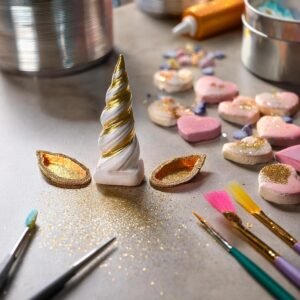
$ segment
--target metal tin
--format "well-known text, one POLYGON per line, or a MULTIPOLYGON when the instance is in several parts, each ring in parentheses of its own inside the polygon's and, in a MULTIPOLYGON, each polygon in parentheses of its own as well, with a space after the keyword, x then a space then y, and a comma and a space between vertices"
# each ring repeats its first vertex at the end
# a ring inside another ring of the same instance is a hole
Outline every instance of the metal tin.
POLYGON ((244 24, 242 47, 242 62, 250 71, 259 76, 266 79, 279 82, 295 84, 300 84, 300 67, 299 69, 300 61, 300 42, 290 42, 272 38, 250 26, 247 22, 245 16, 242 16, 243 26, 244 24))
MULTIPOLYGON (((245 10, 245 16, 247 23, 255 29, 267 35, 268 37, 287 41, 296 42, 300 42, 300 20, 293 20, 283 19, 277 18, 267 14, 261 12, 256 8, 264 2, 263 0, 244 0, 246 9, 245 10)), ((293 9, 299 9, 299 0, 285 0, 285 5, 293 9)))
POLYGON ((43 75, 50 76, 64 74, 80 70, 93 64, 102 59, 111 52, 113 43, 112 30, 112 0, 2 0, 0 4, 0 67, 5 70, 35 75, 43 75))
POLYGON ((141 10, 147 13, 158 16, 180 16, 186 8, 195 4, 199 3, 199 0, 136 0, 136 3, 141 10))

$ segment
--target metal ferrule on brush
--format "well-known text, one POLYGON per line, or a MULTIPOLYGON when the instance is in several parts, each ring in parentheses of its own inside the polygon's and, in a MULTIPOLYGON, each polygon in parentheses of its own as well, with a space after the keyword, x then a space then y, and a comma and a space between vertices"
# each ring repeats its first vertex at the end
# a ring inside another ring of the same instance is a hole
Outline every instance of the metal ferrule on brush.
POLYGON ((205 222, 201 222, 201 223, 206 231, 222 246, 225 250, 229 252, 232 248, 232 247, 227 240, 226 240, 216 231, 207 223, 205 222))
POLYGON ((267 227, 275 234, 290 246, 293 247, 297 242, 297 240, 293 237, 286 231, 271 219, 262 211, 253 214, 257 219, 267 227))
POLYGON ((227 212, 223 214, 226 219, 241 233, 244 235, 244 236, 251 244, 255 249, 271 262, 274 262, 275 260, 279 255, 278 253, 267 245, 261 240, 252 233, 242 224, 242 220, 239 217, 239 216, 234 213, 230 212, 227 212))

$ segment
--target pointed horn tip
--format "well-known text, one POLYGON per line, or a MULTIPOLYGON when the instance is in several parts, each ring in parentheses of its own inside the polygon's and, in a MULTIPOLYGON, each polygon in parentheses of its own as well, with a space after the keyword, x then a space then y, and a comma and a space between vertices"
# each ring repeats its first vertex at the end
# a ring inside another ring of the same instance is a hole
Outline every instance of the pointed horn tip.
POLYGON ((119 69, 117 70, 121 69, 125 69, 125 60, 123 54, 120 54, 118 58, 118 60, 116 64, 116 70, 119 69))

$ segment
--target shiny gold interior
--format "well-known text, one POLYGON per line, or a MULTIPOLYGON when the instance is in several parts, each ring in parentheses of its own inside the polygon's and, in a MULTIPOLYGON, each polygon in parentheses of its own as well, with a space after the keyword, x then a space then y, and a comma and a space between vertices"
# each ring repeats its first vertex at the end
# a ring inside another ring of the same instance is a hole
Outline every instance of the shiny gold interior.
POLYGON ((205 161, 206 155, 203 154, 199 155, 193 155, 182 157, 175 158, 171 160, 164 162, 157 167, 152 173, 150 180, 151 184, 155 186, 162 187, 169 187, 178 185, 189 181, 197 175, 205 161))
POLYGON ((54 185, 66 188, 78 188, 86 186, 91 180, 90 172, 86 167, 74 159, 63 154, 47 152, 45 151, 37 151, 38 161, 40 169, 43 174, 46 178, 48 182, 54 185))

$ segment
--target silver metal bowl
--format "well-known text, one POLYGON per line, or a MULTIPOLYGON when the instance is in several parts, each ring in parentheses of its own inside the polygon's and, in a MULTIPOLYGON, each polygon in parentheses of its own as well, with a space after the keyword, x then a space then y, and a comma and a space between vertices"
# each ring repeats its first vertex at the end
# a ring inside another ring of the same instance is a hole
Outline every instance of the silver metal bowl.
POLYGON ((200 1, 198 0, 136 0, 136 3, 141 10, 147 13, 158 16, 180 16, 184 10, 188 7, 198 3, 200 1))
POLYGON ((82 69, 91 65, 102 59, 111 52, 113 43, 112 30, 112 0, 1 0, 0 5, 0 68, 10 71, 36 75, 43 75, 50 76, 64 74, 82 69))
MULTIPOLYGON (((268 37, 287 41, 296 42, 300 42, 300 20, 295 20, 281 19, 261 12, 257 9, 265 0, 244 0, 246 9, 245 10, 245 16, 247 23, 255 29, 267 35, 268 37)), ((300 11, 299 0, 285 0, 285 4, 292 9, 300 11)))
POLYGON ((300 42, 292 42, 271 38, 249 25, 244 15, 242 17, 244 29, 243 30, 242 53, 242 62, 250 71, 259 76, 266 79, 283 83, 300 84, 300 42))

